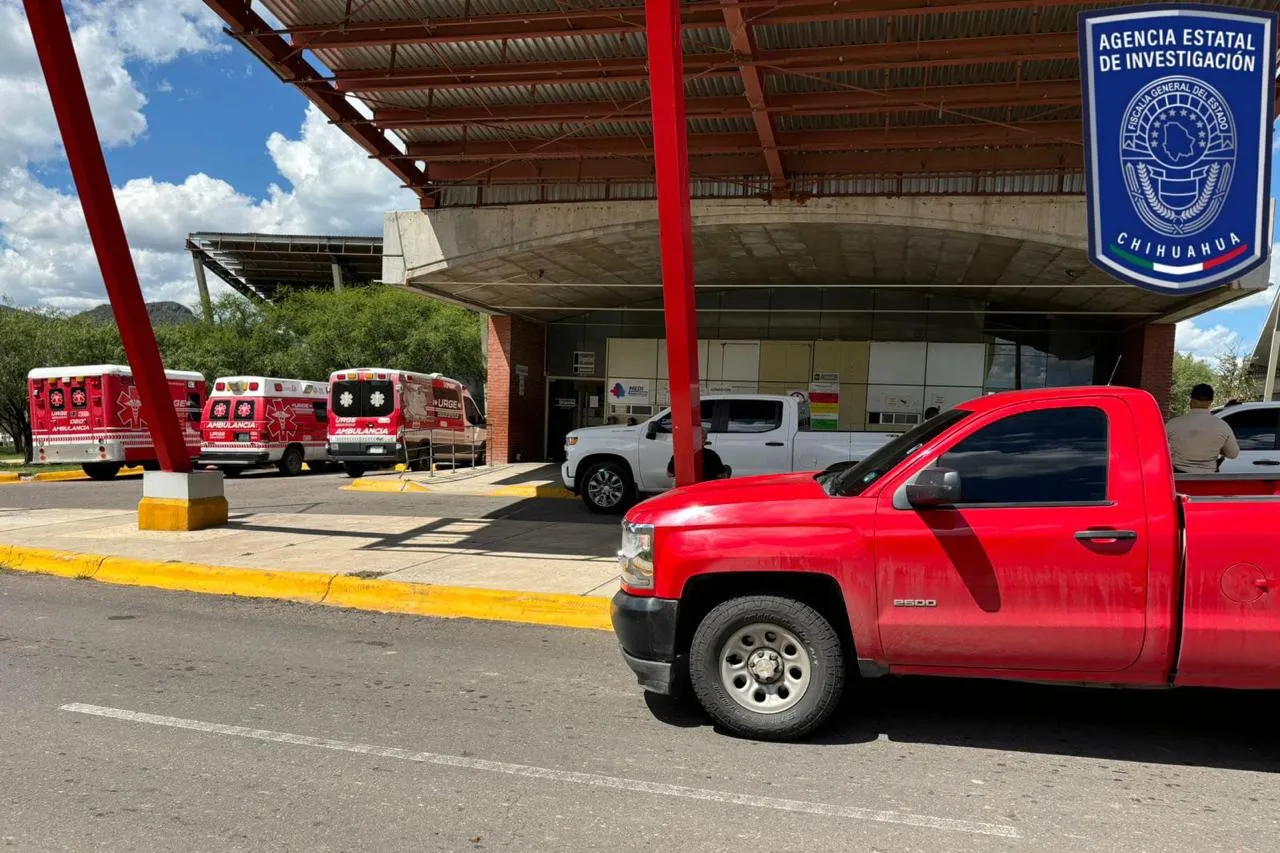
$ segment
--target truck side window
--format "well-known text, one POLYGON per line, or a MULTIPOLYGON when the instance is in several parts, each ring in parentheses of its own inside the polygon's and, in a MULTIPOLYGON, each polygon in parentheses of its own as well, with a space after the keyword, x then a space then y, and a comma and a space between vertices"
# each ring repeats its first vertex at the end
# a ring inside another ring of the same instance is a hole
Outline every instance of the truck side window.
MULTIPOLYGON (((714 417, 715 401, 702 401, 700 410, 703 430, 707 433, 711 433, 714 417)), ((672 419, 669 411, 655 423, 655 432, 659 434, 672 434, 672 419)))
POLYGON ((467 421, 471 425, 483 425, 485 421, 473 399, 469 397, 464 397, 464 403, 467 421))
POLYGON ((313 410, 314 416, 317 422, 324 423, 328 423, 328 406, 327 402, 313 402, 313 410))
POLYGON ((979 430, 941 456, 937 465, 960 473, 962 494, 961 504, 1064 504, 1105 502, 1107 494, 1108 452, 1108 421, 1105 412, 1095 407, 1070 407, 1039 410, 1008 416, 979 430))
POLYGON ((194 423, 199 423, 201 419, 201 401, 200 394, 196 392, 192 392, 187 395, 186 407, 187 405, 187 421, 194 423))
POLYGON ((761 433, 770 432, 781 427, 783 414, 783 404, 779 401, 763 400, 735 399, 729 401, 727 428, 727 433, 761 433))
POLYGON ((1223 420, 1230 426, 1242 451, 1267 451, 1277 449, 1277 416, 1280 410, 1275 408, 1259 408, 1240 411, 1223 416, 1223 420))

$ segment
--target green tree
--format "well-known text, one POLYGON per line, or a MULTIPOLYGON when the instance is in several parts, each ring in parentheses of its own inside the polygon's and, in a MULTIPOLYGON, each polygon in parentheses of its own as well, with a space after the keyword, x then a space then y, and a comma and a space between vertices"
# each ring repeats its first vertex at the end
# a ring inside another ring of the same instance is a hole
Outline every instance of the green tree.
POLYGON ((1212 369, 1201 360, 1189 354, 1179 352, 1174 355, 1170 410, 1171 417, 1176 417, 1186 413, 1189 408, 1189 395, 1194 386, 1202 383, 1213 384, 1216 378, 1212 369))
POLYGON ((1214 382, 1216 402, 1220 405, 1232 399, 1242 402, 1252 402, 1260 399, 1261 391, 1255 378, 1250 375, 1252 367, 1252 356, 1241 357, 1238 348, 1233 347, 1216 355, 1214 366, 1214 382))

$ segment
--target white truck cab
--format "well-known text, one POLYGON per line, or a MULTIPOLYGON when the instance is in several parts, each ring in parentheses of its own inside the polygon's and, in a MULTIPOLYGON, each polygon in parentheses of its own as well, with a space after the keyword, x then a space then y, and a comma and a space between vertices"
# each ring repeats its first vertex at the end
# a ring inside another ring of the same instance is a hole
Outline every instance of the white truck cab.
MULTIPOLYGON (((807 470, 820 471, 836 464, 857 461, 892 438, 894 433, 812 431, 808 403, 792 396, 745 394, 703 397, 701 403, 702 426, 707 448, 716 452, 735 478, 807 470)), ((621 513, 640 496, 660 493, 674 486, 667 467, 673 453, 670 409, 635 426, 602 426, 574 430, 567 435, 562 477, 567 488, 580 495, 589 509, 602 513, 621 513)))

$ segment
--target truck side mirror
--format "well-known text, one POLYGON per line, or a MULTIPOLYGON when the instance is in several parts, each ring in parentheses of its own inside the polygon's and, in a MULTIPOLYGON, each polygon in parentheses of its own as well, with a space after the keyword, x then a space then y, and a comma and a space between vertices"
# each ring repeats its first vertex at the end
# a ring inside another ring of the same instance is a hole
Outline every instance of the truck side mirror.
POLYGON ((938 508, 952 505, 960 501, 962 495, 960 474, 955 470, 937 467, 922 469, 912 481, 905 486, 905 498, 910 507, 918 509, 938 508))
POLYGON ((645 433, 645 438, 648 440, 655 440, 658 431, 657 427, 658 425, 656 420, 647 423, 645 433))

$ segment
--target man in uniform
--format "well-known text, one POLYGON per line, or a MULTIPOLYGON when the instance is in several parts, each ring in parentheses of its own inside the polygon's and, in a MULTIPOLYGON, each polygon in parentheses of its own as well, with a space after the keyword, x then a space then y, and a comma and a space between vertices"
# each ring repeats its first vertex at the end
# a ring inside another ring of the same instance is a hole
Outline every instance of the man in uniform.
POLYGON ((1217 472, 1220 458, 1235 459, 1239 454, 1239 446, 1230 425, 1210 411, 1214 396, 1214 389, 1209 384, 1197 384, 1190 393, 1190 412, 1169 421, 1165 426, 1175 472, 1196 474, 1217 472))

